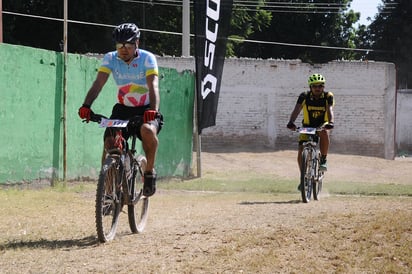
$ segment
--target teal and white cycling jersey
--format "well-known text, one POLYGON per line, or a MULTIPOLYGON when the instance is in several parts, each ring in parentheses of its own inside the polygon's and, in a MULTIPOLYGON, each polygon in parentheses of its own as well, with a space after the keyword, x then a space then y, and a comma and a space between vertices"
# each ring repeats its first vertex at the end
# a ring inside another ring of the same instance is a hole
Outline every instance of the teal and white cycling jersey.
POLYGON ((156 57, 151 53, 145 50, 138 49, 138 55, 128 64, 118 57, 117 51, 108 52, 104 57, 101 65, 98 71, 110 74, 111 72, 118 88, 118 102, 126 106, 135 107, 147 105, 149 104, 149 92, 146 80, 146 77, 150 75, 158 75, 158 67, 156 57))

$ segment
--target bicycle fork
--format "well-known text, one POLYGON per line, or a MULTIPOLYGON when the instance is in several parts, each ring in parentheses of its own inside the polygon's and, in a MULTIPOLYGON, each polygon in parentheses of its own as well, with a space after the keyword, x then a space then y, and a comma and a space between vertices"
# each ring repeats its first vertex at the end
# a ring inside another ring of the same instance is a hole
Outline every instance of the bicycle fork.
POLYGON ((125 161, 123 166, 128 165, 128 171, 130 174, 129 176, 125 176, 124 181, 123 187, 124 191, 124 197, 125 195, 124 202, 125 204, 130 205, 135 204, 140 198, 140 193, 136 193, 137 181, 139 182, 143 179, 139 177, 143 174, 141 171, 142 165, 141 161, 138 156, 137 160, 131 153, 129 153, 125 156, 129 158, 129 161, 125 161))

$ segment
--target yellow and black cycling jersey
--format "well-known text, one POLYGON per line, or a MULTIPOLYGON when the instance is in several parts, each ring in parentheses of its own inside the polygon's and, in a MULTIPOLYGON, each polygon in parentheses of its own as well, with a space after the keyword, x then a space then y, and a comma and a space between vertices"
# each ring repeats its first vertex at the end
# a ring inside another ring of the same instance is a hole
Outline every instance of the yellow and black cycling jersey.
POLYGON ((334 97, 332 92, 323 92, 318 99, 314 97, 311 91, 307 91, 300 94, 298 98, 297 103, 302 105, 303 113, 303 119, 302 124, 306 127, 318 127, 325 123, 325 122, 329 122, 329 118, 327 112, 328 107, 334 105, 334 97))

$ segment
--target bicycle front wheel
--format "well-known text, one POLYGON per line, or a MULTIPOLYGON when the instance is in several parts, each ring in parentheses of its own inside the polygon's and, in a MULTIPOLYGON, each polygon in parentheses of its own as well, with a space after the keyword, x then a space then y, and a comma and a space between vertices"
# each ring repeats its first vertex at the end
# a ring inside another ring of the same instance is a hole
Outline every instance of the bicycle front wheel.
POLYGON ((322 188, 322 180, 319 180, 315 182, 314 180, 313 185, 313 194, 314 200, 319 200, 320 193, 322 188))
POLYGON ((318 156, 316 160, 314 160, 316 173, 315 178, 315 180, 313 180, 313 194, 314 200, 319 200, 320 193, 322 189, 323 179, 324 176, 324 172, 319 170, 320 160, 320 154, 318 154, 318 156))
POLYGON ((300 188, 302 200, 304 203, 308 203, 310 201, 312 193, 313 182, 312 171, 312 153, 309 149, 305 148, 304 148, 302 152, 301 177, 300 188))
POLYGON ((143 185, 143 177, 144 171, 147 161, 145 157, 140 155, 133 163, 135 172, 134 175, 133 184, 130 190, 133 195, 130 195, 133 199, 128 206, 128 216, 130 228, 133 233, 140 233, 144 231, 148 218, 149 198, 143 195, 142 187, 143 185))
POLYGON ((95 212, 97 236, 100 242, 106 242, 112 240, 115 236, 122 205, 121 200, 121 193, 120 189, 122 177, 119 171, 119 159, 110 156, 105 160, 100 173, 96 193, 96 207, 95 212))

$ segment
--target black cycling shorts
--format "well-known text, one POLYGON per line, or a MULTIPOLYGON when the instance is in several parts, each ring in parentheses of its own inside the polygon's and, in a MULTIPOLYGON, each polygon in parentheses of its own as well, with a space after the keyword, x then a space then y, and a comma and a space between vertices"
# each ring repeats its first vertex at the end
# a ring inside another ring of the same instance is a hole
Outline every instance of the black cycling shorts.
MULTIPOLYGON (((140 107, 129 107, 118 103, 114 105, 110 119, 128 120, 136 116, 141 116, 142 118, 141 122, 138 127, 133 129, 129 128, 123 128, 122 131, 123 136, 126 140, 134 133, 129 131, 134 130, 136 133, 137 137, 141 140, 140 128, 143 123, 143 116, 145 111, 151 107, 149 105, 140 107)), ((163 115, 159 114, 154 120, 148 123, 155 126, 157 130, 157 134, 159 133, 163 125, 163 115)), ((104 135, 104 140, 108 136, 115 136, 116 128, 106 128, 104 135)))

